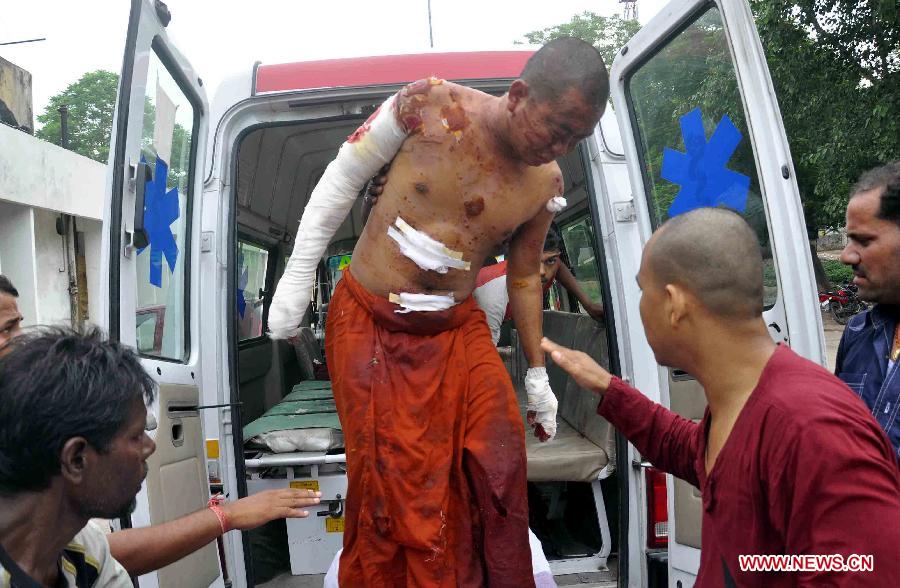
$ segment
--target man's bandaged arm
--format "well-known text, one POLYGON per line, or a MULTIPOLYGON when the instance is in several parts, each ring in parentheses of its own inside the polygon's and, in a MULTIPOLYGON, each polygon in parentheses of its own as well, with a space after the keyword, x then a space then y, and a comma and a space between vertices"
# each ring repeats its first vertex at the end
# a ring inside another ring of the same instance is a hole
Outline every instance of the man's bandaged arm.
POLYGON ((268 317, 270 336, 274 339, 287 338, 296 334, 309 304, 316 276, 316 269, 330 241, 350 211, 356 198, 365 185, 383 166, 394 158, 407 136, 407 131, 398 119, 396 104, 399 96, 393 95, 341 146, 336 158, 329 164, 312 193, 301 218, 293 250, 284 272, 277 286, 268 317))

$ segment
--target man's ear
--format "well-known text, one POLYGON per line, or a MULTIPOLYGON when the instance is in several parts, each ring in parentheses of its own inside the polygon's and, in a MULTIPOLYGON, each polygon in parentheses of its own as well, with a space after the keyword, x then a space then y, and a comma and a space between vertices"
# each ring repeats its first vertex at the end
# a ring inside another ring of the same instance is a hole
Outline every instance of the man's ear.
POLYGON ((85 438, 81 437, 72 437, 65 442, 60 453, 60 469, 62 476, 71 482, 78 484, 84 479, 91 457, 91 447, 85 438))
POLYGON ((666 302, 669 313, 669 320, 671 328, 677 328, 683 321, 689 312, 690 302, 686 291, 680 286, 673 284, 667 284, 665 288, 666 294, 666 302))
POLYGON ((524 99, 528 97, 530 89, 526 81, 520 78, 513 81, 508 92, 508 100, 507 102, 509 111, 514 112, 519 106, 524 99))

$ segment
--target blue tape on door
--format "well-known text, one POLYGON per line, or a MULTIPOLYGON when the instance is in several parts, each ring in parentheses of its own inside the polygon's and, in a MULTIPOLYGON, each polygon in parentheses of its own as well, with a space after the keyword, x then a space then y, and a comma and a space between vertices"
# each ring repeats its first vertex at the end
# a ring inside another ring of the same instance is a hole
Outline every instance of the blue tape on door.
POLYGON ((144 224, 149 242, 149 246, 138 250, 139 255, 149 248, 150 254, 149 280, 152 285, 162 288, 162 258, 166 259, 170 272, 174 272, 178 254, 178 248, 170 225, 180 217, 179 202, 179 195, 177 187, 167 191, 166 183, 169 167, 161 158, 157 158, 153 178, 147 182, 145 191, 144 224))
POLYGON ((728 169, 726 165, 742 139, 742 135, 726 114, 722 119, 707 142, 703 126, 701 110, 699 106, 682 116, 680 122, 686 153, 668 148, 664 150, 661 177, 682 187, 667 211, 670 217, 701 207, 723 205, 741 212, 746 209, 750 178, 743 174, 728 169))

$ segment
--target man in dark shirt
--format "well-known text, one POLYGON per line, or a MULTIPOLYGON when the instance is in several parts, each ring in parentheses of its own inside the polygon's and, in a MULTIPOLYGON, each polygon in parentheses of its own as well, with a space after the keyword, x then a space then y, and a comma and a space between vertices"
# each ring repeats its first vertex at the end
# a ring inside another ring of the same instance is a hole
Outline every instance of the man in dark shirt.
POLYGON ((860 297, 876 304, 872 309, 855 316, 849 321, 838 348, 835 372, 866 404, 891 441, 895 457, 900 458, 900 344, 900 237, 900 160, 869 171, 862 176, 854 189, 846 212, 848 243, 841 255, 841 261, 853 268, 860 297))
POLYGON ((701 488, 703 499, 702 550, 697 586, 900 586, 900 474, 895 466, 889 442, 860 399, 830 372, 773 342, 761 317, 763 306, 762 261, 756 236, 740 216, 723 209, 699 209, 674 218, 657 231, 646 246, 638 279, 643 292, 640 307, 647 338, 659 364, 683 369, 703 384, 709 407, 699 425, 680 417, 608 373, 586 355, 543 340, 542 347, 584 387, 602 396, 598 409, 652 464, 701 488), (847 565, 857 565, 851 554, 873 557, 874 572, 819 571, 753 572, 742 569, 739 555, 839 555, 847 565))

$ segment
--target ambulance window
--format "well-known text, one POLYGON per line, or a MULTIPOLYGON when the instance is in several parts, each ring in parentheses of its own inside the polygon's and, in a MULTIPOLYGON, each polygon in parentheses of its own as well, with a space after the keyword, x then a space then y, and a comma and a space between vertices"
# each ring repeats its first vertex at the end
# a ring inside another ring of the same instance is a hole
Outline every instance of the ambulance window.
POLYGON ((632 74, 628 81, 627 94, 633 113, 652 222, 655 228, 673 216, 701 206, 726 206, 740 212, 756 232, 764 257, 765 306, 770 309, 777 297, 777 282, 770 244, 766 209, 737 80, 720 11, 710 7, 660 49, 632 74))
MULTIPOLYGON (((602 293, 599 267, 594 247, 594 233, 590 217, 586 215, 577 220, 562 227, 560 232, 564 243, 570 267, 579 285, 592 301, 597 302, 602 301, 602 293)), ((584 313, 584 309, 579 305, 580 311, 584 313)))
POLYGON ((148 163, 153 175, 145 187, 144 223, 149 241, 148 246, 136 252, 136 319, 140 341, 136 342, 141 354, 180 361, 189 355, 187 332, 189 327, 187 279, 186 272, 190 242, 190 186, 192 149, 196 128, 194 107, 157 54, 150 52, 145 94, 141 149, 141 160, 148 163))
POLYGON ((243 341, 262 337, 264 332, 264 304, 267 272, 269 265, 270 252, 259 246, 239 239, 237 259, 238 267, 236 302, 236 316, 239 341, 243 341))

